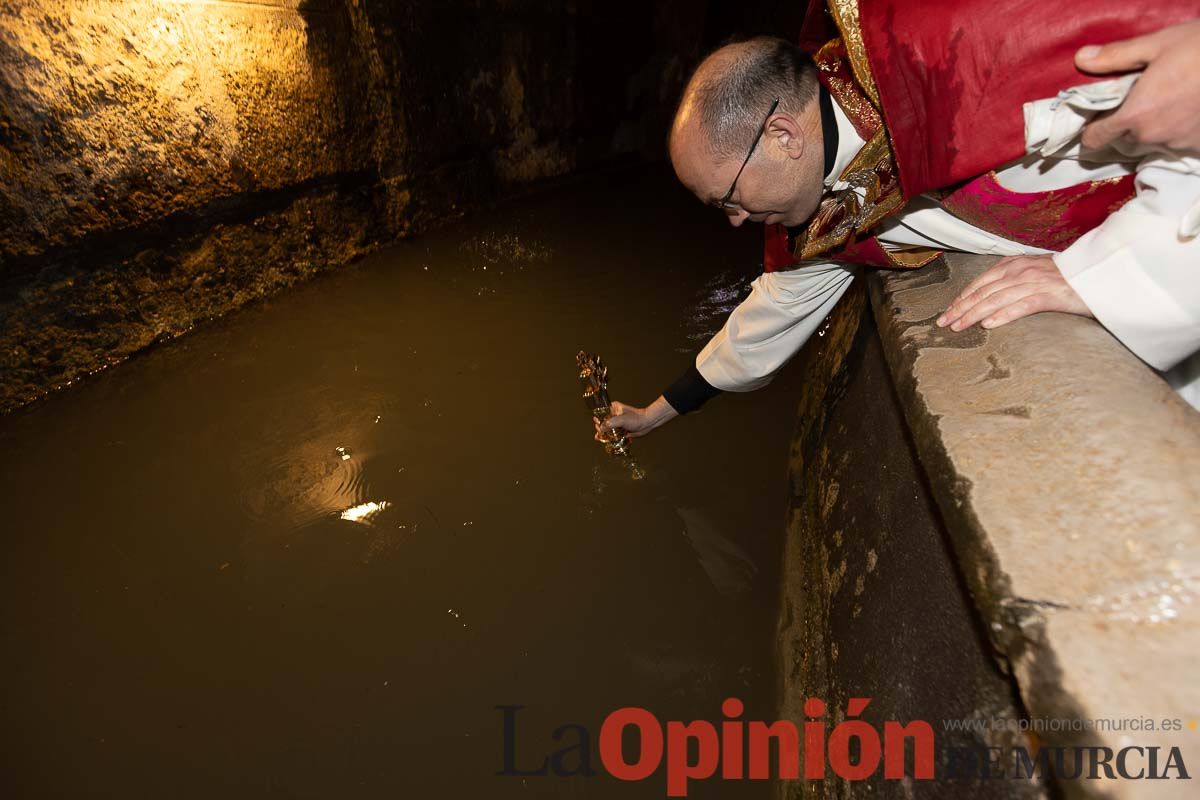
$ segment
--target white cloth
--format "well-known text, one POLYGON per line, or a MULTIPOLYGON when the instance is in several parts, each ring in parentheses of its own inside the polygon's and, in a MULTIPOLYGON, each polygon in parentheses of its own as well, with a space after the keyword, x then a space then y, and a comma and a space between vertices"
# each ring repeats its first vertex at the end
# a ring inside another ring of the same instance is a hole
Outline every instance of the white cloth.
MULTIPOLYGON (((1110 148, 1102 151, 1081 151, 1077 135, 1094 113, 1119 104, 1137 76, 1129 76, 1069 90, 1025 107, 1027 156, 996 172, 999 184, 1016 192, 1037 192, 1136 173, 1137 196, 1061 253, 1054 254, 1055 263, 1102 324, 1131 350, 1157 370, 1176 369, 1165 376, 1187 400, 1200 409, 1200 236, 1200 160, 1169 153, 1110 148)), ((767 384, 783 364, 801 348, 852 282, 856 267, 817 260, 788 271, 765 273, 753 281, 751 295, 733 311, 725 325, 697 355, 696 366, 702 376, 717 389, 746 392, 767 384)), ((917 246, 1000 256, 1046 254, 1050 251, 1024 245, 984 231, 950 214, 930 197, 918 197, 876 230, 878 241, 889 250, 917 246)), ((826 188, 844 188, 834 180, 864 144, 841 109, 834 103, 840 141, 826 188)))

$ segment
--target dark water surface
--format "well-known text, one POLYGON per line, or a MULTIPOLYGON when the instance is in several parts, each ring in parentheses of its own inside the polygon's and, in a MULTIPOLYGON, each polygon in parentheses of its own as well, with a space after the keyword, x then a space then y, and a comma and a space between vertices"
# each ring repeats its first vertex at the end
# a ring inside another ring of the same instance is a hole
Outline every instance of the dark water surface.
MULTIPOLYGON (((724 696, 745 699, 748 718, 773 719, 772 635, 786 494, 786 458, 800 376, 788 372, 766 391, 722 397, 633 445, 647 479, 633 482, 597 445, 575 378, 574 353, 584 347, 606 358, 615 399, 644 404, 657 396, 721 322, 757 269, 761 229, 735 231, 663 176, 615 172, 557 187, 388 250, 283 297, 222 320, 0 422, 3 528, 3 795, 7 797, 663 797, 663 771, 639 785, 594 778, 496 777, 504 762, 500 705, 519 705, 517 766, 530 770, 555 748, 554 727, 577 722, 597 737, 605 714, 624 705, 646 706, 662 719, 719 719, 724 696)), ((695 797, 766 797, 766 784, 694 785, 695 797)))

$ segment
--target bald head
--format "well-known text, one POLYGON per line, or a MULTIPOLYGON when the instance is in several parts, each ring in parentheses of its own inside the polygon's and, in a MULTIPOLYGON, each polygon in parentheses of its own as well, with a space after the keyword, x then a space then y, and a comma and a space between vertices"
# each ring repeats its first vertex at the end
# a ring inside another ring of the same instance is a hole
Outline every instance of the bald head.
POLYGON ((724 46, 708 56, 695 71, 684 92, 672 126, 669 145, 672 164, 680 181, 705 203, 721 205, 734 226, 746 221, 799 225, 815 210, 822 193, 824 151, 815 64, 804 52, 782 39, 762 37, 724 46), (761 132, 761 140, 743 172, 737 171, 761 132), (767 116, 776 100, 779 105, 767 116))
POLYGON ((746 41, 725 45, 708 56, 695 71, 683 94, 672 131, 672 140, 685 127, 694 126, 702 133, 713 154, 720 158, 741 157, 749 148, 767 111, 775 100, 780 100, 779 109, 798 117, 817 97, 816 68, 809 56, 791 43, 777 37, 758 37, 746 41))

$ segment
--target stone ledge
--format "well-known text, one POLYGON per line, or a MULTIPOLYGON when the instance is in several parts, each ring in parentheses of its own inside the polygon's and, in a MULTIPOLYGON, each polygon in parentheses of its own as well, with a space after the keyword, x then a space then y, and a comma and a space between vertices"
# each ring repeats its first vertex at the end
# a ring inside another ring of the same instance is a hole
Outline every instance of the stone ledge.
MULTIPOLYGON (((989 257, 956 255, 915 272, 877 272, 869 278, 871 300, 890 371, 968 586, 997 652, 1011 667, 1030 718, 1179 718, 1185 726, 1180 732, 1046 732, 1039 738, 1047 745, 1179 746, 1193 776, 1200 767, 1200 732, 1188 729, 1188 721, 1200 719, 1200 688, 1193 679, 1193 661, 1200 652, 1200 516, 1200 416, 1093 320, 1058 314, 1040 314, 998 329, 949 332, 932 323, 963 286, 995 260, 989 257)), ((1063 781, 1067 796, 1192 797, 1195 790, 1185 781, 1063 781)))

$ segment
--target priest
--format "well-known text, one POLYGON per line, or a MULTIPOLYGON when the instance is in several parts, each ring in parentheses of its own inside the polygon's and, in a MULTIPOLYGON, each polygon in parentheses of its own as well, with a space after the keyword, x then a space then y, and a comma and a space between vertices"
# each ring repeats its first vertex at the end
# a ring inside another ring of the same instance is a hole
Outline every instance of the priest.
MULTIPOLYGON (((1131 350, 1195 397, 1188 364, 1200 343, 1200 159, 1193 154, 1121 140, 1100 148, 1084 148, 1080 135, 1087 123, 1121 106, 1139 75, 1099 78, 1077 72, 1072 56, 1080 47, 1153 31, 1200 16, 1198 0, 1125 10, 1099 0, 1081 8, 1037 6, 1018 0, 929 0, 916 9, 897 0, 829 0, 829 15, 813 19, 835 23, 814 55, 782 39, 760 38, 725 46, 706 58, 689 81, 672 126, 669 154, 678 177, 696 196, 724 212, 731 224, 765 223, 764 273, 685 373, 646 409, 618 403, 607 425, 640 436, 724 391, 750 391, 766 384, 817 328, 863 266, 919 269, 947 250, 1003 256, 1004 260, 977 280, 937 322, 958 331, 976 322, 990 328, 1042 310, 1094 316, 1131 350)), ((811 25, 801 39, 814 42, 811 25)))

